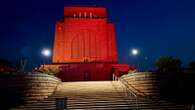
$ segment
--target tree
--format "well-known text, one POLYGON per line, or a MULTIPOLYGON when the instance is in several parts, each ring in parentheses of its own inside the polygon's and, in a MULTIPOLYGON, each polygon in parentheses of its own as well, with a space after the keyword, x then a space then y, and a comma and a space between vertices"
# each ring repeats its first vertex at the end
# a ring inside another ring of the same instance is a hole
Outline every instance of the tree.
POLYGON ((195 61, 191 61, 189 64, 189 68, 193 70, 195 70, 195 61))
POLYGON ((59 73, 59 69, 57 68, 35 68, 35 70, 34 68, 32 72, 36 74, 37 73, 42 73, 55 76, 59 73))
POLYGON ((4 66, 9 67, 14 65, 10 64, 12 63, 10 62, 9 61, 4 59, 0 59, 0 66, 4 66))
POLYGON ((182 64, 180 60, 169 56, 163 56, 158 59, 157 60, 155 64, 156 64, 157 68, 158 71, 163 72, 177 72, 181 71, 181 64, 182 64))
POLYGON ((14 65, 15 64, 5 59, 0 59, 0 72, 6 72, 10 73, 11 72, 16 72, 17 70, 16 66, 14 65))

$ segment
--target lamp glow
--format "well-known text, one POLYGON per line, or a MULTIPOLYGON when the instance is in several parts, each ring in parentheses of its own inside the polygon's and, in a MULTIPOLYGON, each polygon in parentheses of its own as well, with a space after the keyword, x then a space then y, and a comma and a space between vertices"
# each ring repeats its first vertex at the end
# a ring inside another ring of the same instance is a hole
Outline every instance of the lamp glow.
POLYGON ((137 49, 132 49, 131 51, 132 55, 137 56, 139 54, 139 50, 137 49))
POLYGON ((43 56, 49 57, 51 55, 51 51, 48 49, 43 49, 41 53, 42 53, 43 56))

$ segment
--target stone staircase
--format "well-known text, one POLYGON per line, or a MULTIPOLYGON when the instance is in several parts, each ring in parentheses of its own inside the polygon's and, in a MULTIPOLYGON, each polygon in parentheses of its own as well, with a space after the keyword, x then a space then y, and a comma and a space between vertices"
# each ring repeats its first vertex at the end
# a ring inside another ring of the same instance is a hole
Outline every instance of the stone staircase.
POLYGON ((87 82, 64 82, 58 86, 55 93, 51 96, 43 101, 33 102, 30 103, 11 110, 55 110, 56 106, 55 104, 56 98, 62 98, 67 97, 67 109, 74 110, 132 110, 140 109, 149 110, 185 110, 189 109, 182 105, 176 105, 165 101, 149 100, 143 99, 145 98, 137 97, 130 93, 129 94, 127 90, 120 81, 91 81, 87 82))

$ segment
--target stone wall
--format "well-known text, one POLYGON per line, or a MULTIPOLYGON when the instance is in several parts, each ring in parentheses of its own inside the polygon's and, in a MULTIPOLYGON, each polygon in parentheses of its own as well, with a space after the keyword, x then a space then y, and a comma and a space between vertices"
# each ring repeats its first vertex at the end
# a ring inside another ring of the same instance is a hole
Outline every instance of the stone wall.
POLYGON ((1 101, 0 103, 2 104, 11 106, 11 104, 22 103, 26 103, 34 101, 42 100, 45 98, 46 98, 52 94, 55 90, 57 86, 61 81, 57 78, 56 77, 45 74, 40 74, 22 75, 11 75, 9 74, 5 75, 1 74, 0 77, 0 95, 1 101))
POLYGON ((122 82, 125 82, 132 91, 137 94, 141 96, 146 96, 153 97, 158 96, 167 95, 172 92, 173 92, 172 90, 177 87, 177 76, 176 76, 172 73, 155 73, 145 72, 142 72, 138 73, 134 73, 125 75, 121 77, 121 80, 125 80, 122 82))

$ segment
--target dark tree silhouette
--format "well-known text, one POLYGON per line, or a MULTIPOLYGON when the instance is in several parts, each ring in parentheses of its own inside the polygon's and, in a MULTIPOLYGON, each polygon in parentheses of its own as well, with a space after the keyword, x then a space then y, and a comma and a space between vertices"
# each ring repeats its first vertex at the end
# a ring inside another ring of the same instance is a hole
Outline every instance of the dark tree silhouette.
POLYGON ((9 62, 9 61, 4 59, 0 59, 0 66, 9 66, 7 67, 12 66, 11 62, 9 62))
POLYGON ((191 61, 189 64, 189 68, 192 70, 195 70, 195 61, 191 61))
POLYGON ((177 72, 181 71, 181 64, 182 64, 180 60, 169 56, 162 56, 164 57, 159 57, 161 58, 157 59, 156 63, 155 63, 157 67, 157 71, 162 72, 177 72))
POLYGON ((17 70, 17 68, 15 64, 5 59, 0 59, 0 71, 1 73, 8 72, 16 72, 17 70))

